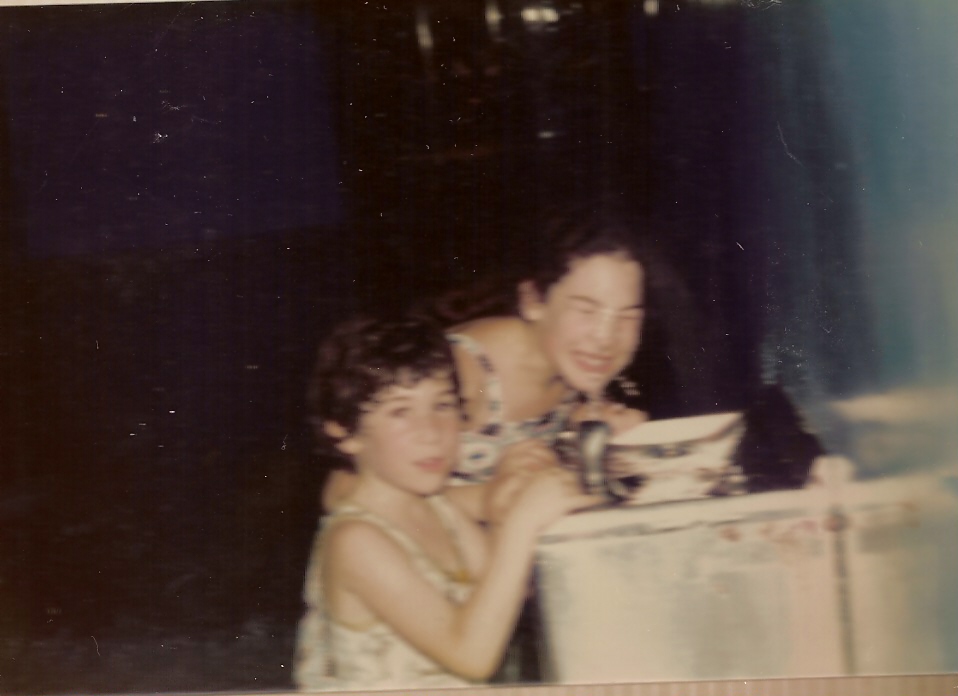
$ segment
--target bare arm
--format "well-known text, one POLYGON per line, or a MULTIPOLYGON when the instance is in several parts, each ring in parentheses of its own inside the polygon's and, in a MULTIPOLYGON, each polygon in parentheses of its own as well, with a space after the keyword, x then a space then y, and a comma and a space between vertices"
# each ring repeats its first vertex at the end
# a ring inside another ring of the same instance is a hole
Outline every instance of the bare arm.
POLYGON ((526 475, 559 465, 554 451, 540 440, 530 438, 506 447, 497 461, 495 472, 491 480, 484 483, 448 487, 443 494, 472 520, 481 523, 501 520, 504 507, 509 507, 518 479, 524 479, 526 475))
POLYGON ((577 492, 575 481, 563 472, 554 471, 536 475, 493 536, 488 563, 468 600, 462 604, 451 602, 415 570, 408 556, 397 543, 377 528, 362 522, 345 523, 333 530, 327 547, 331 584, 350 593, 411 644, 450 671, 469 679, 480 680, 488 678, 498 665, 515 623, 526 590, 536 537, 542 527, 568 511, 596 501, 577 492))
POLYGON ((486 488, 487 484, 470 484, 458 486, 448 486, 442 494, 470 519, 474 522, 480 523, 486 520, 485 502, 486 488))

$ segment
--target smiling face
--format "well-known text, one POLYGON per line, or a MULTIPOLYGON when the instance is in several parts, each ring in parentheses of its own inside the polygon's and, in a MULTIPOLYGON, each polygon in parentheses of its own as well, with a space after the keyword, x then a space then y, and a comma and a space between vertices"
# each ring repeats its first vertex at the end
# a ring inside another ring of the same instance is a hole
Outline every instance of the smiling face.
POLYGON ((611 379, 627 366, 639 344, 644 313, 643 270, 637 262, 622 254, 600 254, 573 260, 566 275, 548 289, 543 297, 530 284, 521 289, 521 309, 523 317, 534 326, 543 350, 563 380, 573 388, 588 395, 599 395, 611 379))
POLYGON ((422 378, 415 382, 403 380, 382 390, 363 410, 355 432, 337 444, 340 450, 352 457, 361 479, 376 480, 407 492, 419 495, 432 495, 444 486, 457 458, 461 420, 460 404, 453 380, 446 374, 422 378))

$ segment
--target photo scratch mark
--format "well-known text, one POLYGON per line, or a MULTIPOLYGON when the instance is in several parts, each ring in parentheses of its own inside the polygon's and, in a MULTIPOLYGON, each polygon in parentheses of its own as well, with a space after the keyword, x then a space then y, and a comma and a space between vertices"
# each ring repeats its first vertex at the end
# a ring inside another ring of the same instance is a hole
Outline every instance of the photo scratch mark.
MULTIPOLYGON (((95 119, 91 127, 80 140, 65 167, 68 168, 72 165, 83 148, 90 135, 97 126, 100 121, 95 119)), ((49 178, 45 170, 43 182, 37 190, 37 194, 41 193, 49 181, 49 178)))
POLYGON ((782 129, 780 123, 776 123, 780 138, 786 153, 788 157, 789 157, 801 166, 804 166, 800 160, 790 151, 788 146, 785 140, 782 129))
POLYGON ((217 121, 200 117, 199 116, 191 115, 190 118, 192 122, 198 122, 213 125, 219 125, 222 121, 217 121))
POLYGON ((94 636, 90 635, 93 640, 95 644, 96 650, 98 656, 101 656, 101 653, 100 655, 98 644, 94 636))
POLYGON ((169 101, 163 100, 161 102, 161 111, 164 113, 179 111, 189 106, 186 104, 178 106, 171 104, 169 101))
POLYGON ((185 9, 186 5, 180 7, 180 8, 174 17, 157 39, 153 46, 153 50, 156 51, 159 45, 165 38, 169 32, 173 25, 180 16, 185 9))
POLYGON ((72 165, 74 161, 83 147, 92 132, 97 126, 99 122, 95 119, 90 129, 86 132, 84 136, 78 144, 69 161, 67 166, 72 165))

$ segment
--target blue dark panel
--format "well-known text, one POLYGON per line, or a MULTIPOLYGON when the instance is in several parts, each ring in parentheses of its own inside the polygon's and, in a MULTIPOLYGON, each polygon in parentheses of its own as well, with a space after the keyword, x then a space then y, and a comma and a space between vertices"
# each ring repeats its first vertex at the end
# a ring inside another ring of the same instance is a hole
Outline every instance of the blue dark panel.
POLYGON ((5 17, 6 48, 0 54, 5 79, 15 229, 35 256, 98 254, 208 241, 228 237, 334 225, 341 220, 341 204, 337 192, 335 139, 328 87, 327 43, 309 10, 284 4, 198 3, 100 7, 61 8, 56 12, 18 10, 5 17))

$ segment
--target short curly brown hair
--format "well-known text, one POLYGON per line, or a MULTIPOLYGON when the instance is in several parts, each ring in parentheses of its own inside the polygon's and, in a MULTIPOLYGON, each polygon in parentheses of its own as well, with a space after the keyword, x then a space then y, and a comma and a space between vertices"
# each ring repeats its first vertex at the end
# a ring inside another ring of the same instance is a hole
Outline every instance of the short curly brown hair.
POLYGON ((429 320, 414 315, 395 319, 365 317, 355 318, 338 325, 320 345, 307 391, 308 418, 320 445, 335 452, 338 439, 331 437, 324 427, 328 423, 338 424, 348 433, 354 433, 362 414, 375 404, 384 390, 396 385, 414 385, 425 378, 438 377, 451 379, 457 392, 459 387, 453 357, 448 341, 438 326, 429 320))

